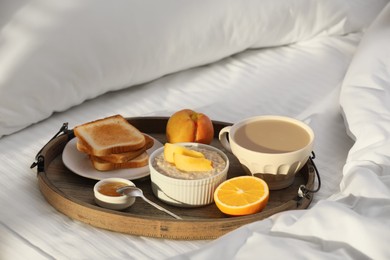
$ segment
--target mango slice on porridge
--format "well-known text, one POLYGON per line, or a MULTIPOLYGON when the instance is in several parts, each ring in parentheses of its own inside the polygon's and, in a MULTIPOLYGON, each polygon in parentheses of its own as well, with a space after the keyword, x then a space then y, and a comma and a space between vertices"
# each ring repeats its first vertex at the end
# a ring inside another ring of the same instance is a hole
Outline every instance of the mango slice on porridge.
POLYGON ((167 162, 175 164, 174 158, 174 154, 180 154, 189 156, 197 158, 204 158, 205 156, 200 152, 195 151, 187 148, 186 147, 170 143, 166 143, 164 146, 164 157, 167 162))
POLYGON ((178 153, 174 153, 174 163, 177 168, 182 171, 193 171, 191 172, 198 171, 208 171, 213 170, 212 162, 209 160, 205 158, 194 157, 178 153))

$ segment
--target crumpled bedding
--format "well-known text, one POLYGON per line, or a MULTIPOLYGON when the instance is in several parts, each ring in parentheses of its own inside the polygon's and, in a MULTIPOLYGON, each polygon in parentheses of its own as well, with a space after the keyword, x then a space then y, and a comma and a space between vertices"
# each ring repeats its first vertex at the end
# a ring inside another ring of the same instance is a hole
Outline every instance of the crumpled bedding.
POLYGON ((381 13, 364 36, 349 68, 341 89, 340 102, 348 132, 355 142, 350 150, 344 168, 339 192, 319 202, 309 210, 283 213, 275 215, 264 221, 251 224, 241 228, 213 242, 199 250, 175 259, 206 259, 210 257, 214 259, 249 259, 255 256, 267 259, 390 259, 390 253, 388 242, 390 238, 390 51, 390 4, 381 13))
MULTIPOLYGON (((332 30, 304 37, 304 30, 297 41, 286 45, 246 50, 211 63, 170 74, 143 84, 107 93, 61 112, 56 112, 46 119, 0 138, 0 171, 2 178, 0 185, 0 259, 199 259, 251 259, 255 258, 278 259, 390 259, 388 244, 390 233, 390 176, 389 117, 390 69, 389 48, 390 8, 386 1, 344 1, 315 1, 330 6, 344 6, 340 21, 332 30), (190 108, 208 114, 213 120, 233 122, 255 115, 274 114, 289 116, 303 120, 313 128, 316 136, 314 150, 316 154, 315 162, 321 174, 322 185, 308 210, 282 212, 267 219, 246 225, 213 241, 180 241, 134 236, 107 231, 73 220, 58 212, 47 203, 37 187, 35 171, 29 169, 36 153, 48 141, 64 122, 69 122, 69 128, 91 120, 119 113, 127 117, 137 116, 168 116, 182 108, 190 108), (356 25, 344 27, 347 23, 356 25)), ((295 1, 302 4, 308 1, 295 1)))

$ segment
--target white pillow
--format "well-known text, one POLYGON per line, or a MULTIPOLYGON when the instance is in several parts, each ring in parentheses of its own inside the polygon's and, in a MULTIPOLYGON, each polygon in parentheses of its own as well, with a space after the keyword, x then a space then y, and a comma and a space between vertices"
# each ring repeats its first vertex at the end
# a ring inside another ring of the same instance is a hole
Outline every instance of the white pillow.
POLYGON ((353 12, 355 3, 343 0, 337 1, 317 1, 309 0, 293 1, 255 0, 251 1, 217 0, 195 1, 171 0, 158 1, 146 0, 139 1, 123 0, 108 1, 104 0, 26 0, 22 1, 4 0, 0 2, 0 137, 14 132, 46 118, 56 111, 63 111, 88 99, 96 97, 106 92, 120 89, 149 81, 170 73, 215 61, 246 49, 287 44, 321 34, 342 34, 358 29, 372 18, 373 10, 368 6, 365 14, 355 19, 347 19, 353 12))

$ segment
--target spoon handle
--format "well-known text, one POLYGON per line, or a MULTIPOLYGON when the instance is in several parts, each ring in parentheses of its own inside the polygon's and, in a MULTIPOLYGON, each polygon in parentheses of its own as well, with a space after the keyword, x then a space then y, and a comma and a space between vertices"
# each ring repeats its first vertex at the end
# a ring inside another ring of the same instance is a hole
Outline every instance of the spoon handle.
POLYGON ((148 203, 158 209, 165 212, 173 217, 177 219, 182 219, 182 218, 173 213, 157 204, 151 201, 144 196, 141 197, 141 198, 148 203))

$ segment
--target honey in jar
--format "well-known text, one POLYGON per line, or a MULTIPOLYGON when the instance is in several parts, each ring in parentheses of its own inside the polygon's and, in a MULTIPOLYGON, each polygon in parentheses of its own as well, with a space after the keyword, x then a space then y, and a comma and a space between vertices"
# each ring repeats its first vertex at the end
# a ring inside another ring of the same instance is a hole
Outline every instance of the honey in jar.
POLYGON ((102 194, 108 196, 113 196, 115 197, 122 196, 122 194, 118 193, 116 190, 120 188, 128 185, 128 184, 121 182, 106 182, 99 186, 98 191, 102 194))

